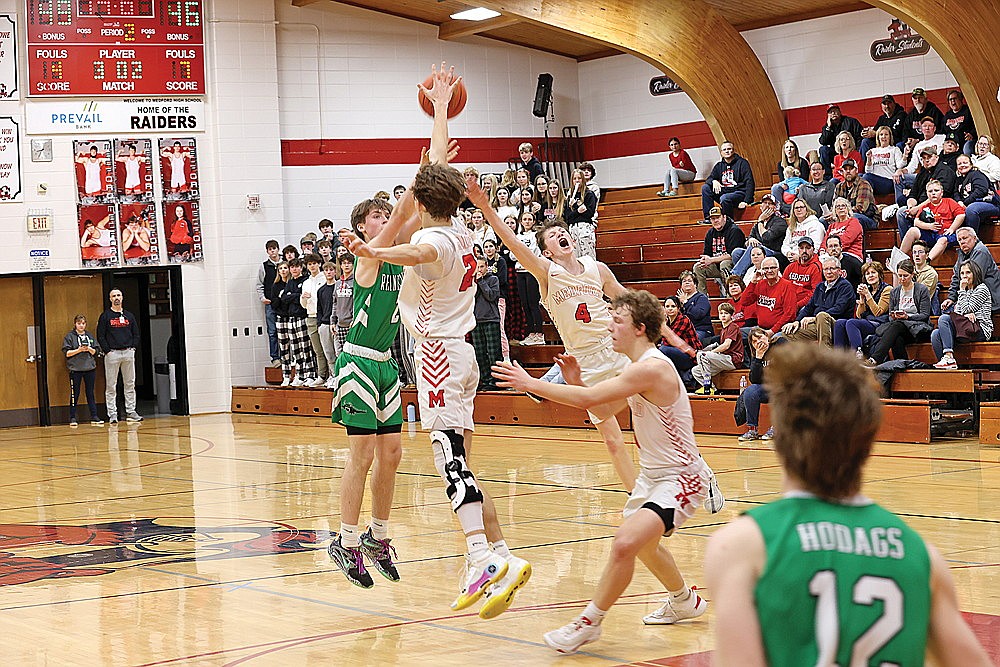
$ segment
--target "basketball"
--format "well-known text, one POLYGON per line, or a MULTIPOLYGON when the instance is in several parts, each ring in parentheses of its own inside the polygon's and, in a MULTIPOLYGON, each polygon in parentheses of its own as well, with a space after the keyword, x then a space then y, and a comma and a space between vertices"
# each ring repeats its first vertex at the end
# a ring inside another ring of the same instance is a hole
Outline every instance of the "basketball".
MULTIPOLYGON (((467 100, 467 92, 464 81, 459 81, 454 89, 448 106, 447 115, 449 119, 453 118, 459 114, 465 107, 467 100)), ((421 109, 429 116, 433 117, 433 105, 423 92, 424 91, 418 89, 418 99, 421 109)), ((423 82, 424 87, 429 88, 434 80, 429 76, 423 82)), ((458 78, 453 76, 452 81, 458 78)))

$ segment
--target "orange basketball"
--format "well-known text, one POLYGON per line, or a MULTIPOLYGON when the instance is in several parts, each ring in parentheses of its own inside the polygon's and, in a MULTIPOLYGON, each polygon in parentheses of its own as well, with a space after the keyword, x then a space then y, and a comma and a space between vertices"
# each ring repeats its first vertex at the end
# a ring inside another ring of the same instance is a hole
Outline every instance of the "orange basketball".
MULTIPOLYGON (((467 100, 467 92, 464 81, 459 81, 454 89, 448 106, 447 115, 449 119, 453 118, 459 114, 465 107, 467 100)), ((421 108, 428 116, 434 117, 433 105, 423 92, 424 91, 418 89, 418 100, 421 108)), ((430 87, 432 83, 432 77, 428 76, 423 82, 423 87, 430 87)), ((458 77, 453 77, 451 81, 458 77)))

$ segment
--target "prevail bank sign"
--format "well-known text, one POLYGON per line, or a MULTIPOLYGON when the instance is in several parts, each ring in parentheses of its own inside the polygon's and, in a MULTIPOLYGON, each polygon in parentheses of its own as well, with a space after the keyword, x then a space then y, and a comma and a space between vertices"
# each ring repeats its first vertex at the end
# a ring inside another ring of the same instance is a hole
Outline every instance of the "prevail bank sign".
POLYGON ((194 132, 205 131, 205 102, 199 99, 153 98, 120 100, 44 101, 29 100, 25 107, 26 111, 28 134, 45 134, 108 133, 112 134, 175 131, 194 132))

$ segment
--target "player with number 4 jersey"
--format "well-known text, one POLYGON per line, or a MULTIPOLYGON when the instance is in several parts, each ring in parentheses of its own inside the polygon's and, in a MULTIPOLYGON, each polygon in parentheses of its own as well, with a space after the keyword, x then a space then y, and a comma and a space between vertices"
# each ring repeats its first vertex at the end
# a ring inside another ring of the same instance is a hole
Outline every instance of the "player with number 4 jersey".
POLYGON ((863 469, 881 421, 882 405, 872 376, 845 353, 791 342, 771 352, 766 381, 777 457, 783 469, 785 498, 751 510, 714 534, 709 541, 705 569, 716 615, 714 664, 721 666, 922 667, 930 654, 941 666, 987 667, 991 661, 962 617, 948 567, 940 553, 900 519, 861 494, 863 469))

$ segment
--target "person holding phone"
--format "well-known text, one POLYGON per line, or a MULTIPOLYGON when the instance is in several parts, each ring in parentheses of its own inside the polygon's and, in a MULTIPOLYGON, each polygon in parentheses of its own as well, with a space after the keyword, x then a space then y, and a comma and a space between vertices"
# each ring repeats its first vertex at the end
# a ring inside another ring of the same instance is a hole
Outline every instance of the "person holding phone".
POLYGON ((906 345, 928 339, 932 330, 929 320, 931 312, 930 293, 923 284, 914 281, 915 266, 911 260, 907 259, 899 262, 896 271, 900 283, 890 291, 889 320, 878 326, 875 332, 879 339, 872 347, 865 365, 874 366, 886 362, 890 349, 895 359, 906 359, 906 345))
POLYGON ((77 402, 82 382, 85 386, 86 396, 91 415, 91 425, 101 425, 105 422, 98 417, 95 393, 96 357, 102 353, 94 335, 86 330, 87 322, 85 315, 79 314, 74 319, 74 329, 65 335, 62 347, 71 379, 70 406, 70 427, 78 426, 77 415, 77 402))

